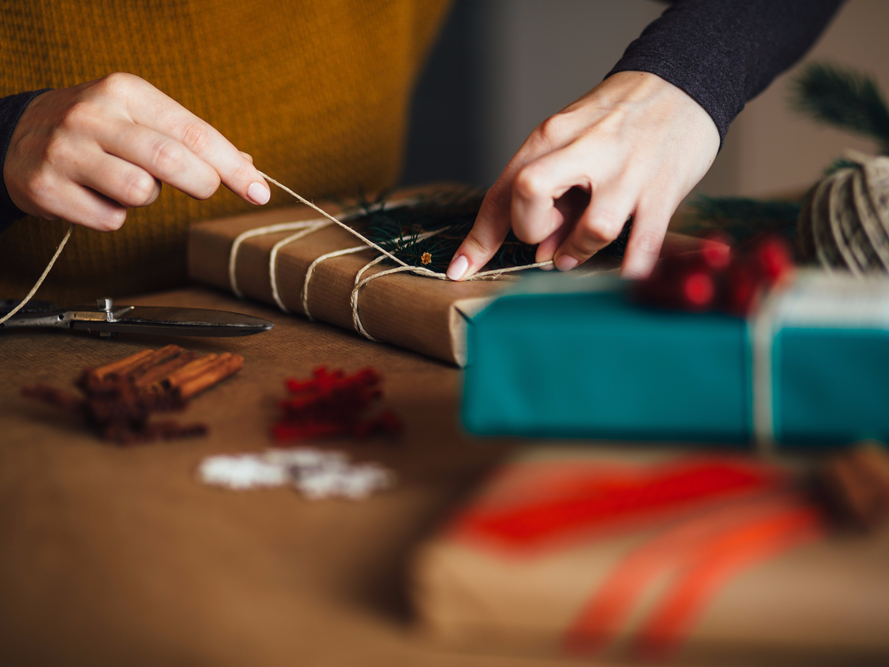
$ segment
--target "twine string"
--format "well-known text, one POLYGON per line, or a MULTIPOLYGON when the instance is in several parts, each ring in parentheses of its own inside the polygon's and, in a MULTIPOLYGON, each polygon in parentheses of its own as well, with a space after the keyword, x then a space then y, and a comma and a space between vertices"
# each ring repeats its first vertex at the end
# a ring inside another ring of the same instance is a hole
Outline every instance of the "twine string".
POLYGON ((301 298, 302 307, 305 315, 308 319, 314 321, 314 317, 311 314, 309 308, 309 286, 311 278, 316 268, 322 262, 334 258, 368 250, 367 246, 364 245, 330 252, 322 255, 315 259, 308 267, 304 280, 301 298))
POLYGON ((242 243, 251 238, 268 234, 303 229, 317 225, 324 221, 316 220, 306 221, 283 223, 267 226, 246 231, 237 236, 234 241, 230 251, 229 264, 229 280, 232 291, 240 298, 244 296, 237 283, 236 268, 236 262, 239 250, 242 243))
POLYGON ((282 311, 290 313, 290 311, 280 297, 277 282, 276 261, 279 250, 290 243, 310 234, 322 228, 330 226, 329 222, 323 221, 315 225, 307 227, 289 236, 275 244, 270 252, 269 269, 270 281, 273 297, 276 303, 282 311))
POLYGON ((308 206, 332 222, 358 238, 364 243, 380 252, 402 266, 408 265, 394 255, 361 234, 359 232, 325 211, 278 181, 259 171, 260 175, 302 203, 308 206))
POLYGON ((57 260, 68 241, 73 231, 74 224, 69 222, 69 227, 43 272, 33 287, 21 301, 18 305, 0 319, 0 324, 4 323, 11 318, 25 306, 32 298, 46 278, 57 260))
MULTIPOLYGON (((276 264, 278 252, 287 245, 332 224, 337 225, 361 241, 362 245, 330 252, 313 259, 306 272, 301 293, 301 304, 303 312, 308 319, 314 320, 309 307, 309 287, 313 276, 319 264, 333 258, 361 252, 372 248, 380 254, 361 268, 354 279, 354 285, 350 296, 353 324, 356 331, 367 339, 380 342, 367 331, 361 320, 359 308, 359 294, 362 288, 377 278, 404 272, 440 280, 450 280, 446 274, 423 267, 410 265, 338 218, 330 214, 281 183, 260 171, 263 177, 294 198, 322 215, 324 219, 279 224, 256 228, 242 233, 235 240, 230 251, 229 262, 229 281, 233 292, 240 297, 244 296, 237 284, 236 272, 238 252, 243 242, 250 238, 286 231, 298 231, 275 244, 270 255, 269 273, 273 299, 282 311, 290 312, 280 295, 276 264), (399 266, 364 277, 367 270, 388 258, 399 266)), ((465 281, 483 281, 509 279, 514 272, 553 265, 550 261, 478 272, 465 281)), ((425 239, 447 231, 450 227, 421 233, 417 239, 425 239)))
MULTIPOLYGON (((246 240, 258 236, 285 231, 298 230, 274 245, 270 253, 269 274, 274 300, 282 311, 291 312, 280 297, 277 278, 276 261, 279 251, 287 245, 334 223, 361 240, 364 245, 325 254, 313 261, 307 272, 303 287, 302 304, 307 318, 312 319, 308 306, 308 288, 310 279, 317 265, 328 259, 362 251, 370 247, 382 255, 364 266, 358 273, 350 299, 353 309, 353 321, 358 332, 372 340, 376 340, 365 329, 358 313, 358 293, 363 286, 376 278, 399 272, 407 272, 443 280, 449 280, 446 275, 421 267, 411 266, 346 224, 266 174, 259 172, 262 176, 302 203, 322 214, 326 220, 317 220, 283 223, 249 230, 236 237, 230 250, 229 265, 229 281, 233 292, 240 298, 244 296, 237 282, 236 268, 239 249, 246 240), (396 268, 378 273, 360 280, 365 271, 380 262, 385 256, 400 265, 396 268)), ((0 325, 9 320, 30 302, 46 278, 61 254, 72 234, 74 226, 71 222, 67 230, 38 280, 18 305, 0 318, 0 325)), ((550 265, 552 261, 480 272, 466 280, 483 280, 498 279, 511 272, 550 265)), ((419 238, 427 238, 444 231, 448 228, 422 234, 419 238)))

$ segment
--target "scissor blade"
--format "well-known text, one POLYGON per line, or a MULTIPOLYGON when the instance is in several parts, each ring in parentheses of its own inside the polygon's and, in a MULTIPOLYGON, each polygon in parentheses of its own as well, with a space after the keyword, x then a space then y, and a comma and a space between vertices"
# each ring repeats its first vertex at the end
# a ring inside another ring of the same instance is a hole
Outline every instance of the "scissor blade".
POLYGON ((166 307, 132 306, 124 313, 110 321, 96 318, 94 313, 89 313, 89 319, 81 319, 75 314, 70 323, 71 328, 96 332, 108 332, 213 337, 245 336, 267 331, 273 328, 273 323, 266 320, 234 312, 205 309, 166 307))

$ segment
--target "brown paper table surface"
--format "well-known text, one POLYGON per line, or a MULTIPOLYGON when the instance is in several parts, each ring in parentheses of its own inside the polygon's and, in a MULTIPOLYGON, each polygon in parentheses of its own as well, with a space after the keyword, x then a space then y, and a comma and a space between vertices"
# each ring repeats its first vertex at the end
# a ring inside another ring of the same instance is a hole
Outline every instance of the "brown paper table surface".
POLYGON ((274 320, 274 331, 246 338, 204 339, 122 336, 109 340, 58 331, 2 331, 0 340, 0 663, 11 665, 310 665, 314 667, 369 665, 571 665, 572 661, 521 660, 515 657, 438 652, 414 632, 404 587, 405 563, 410 551, 469 490, 481 474, 511 451, 509 443, 477 443, 461 435, 457 423, 459 370, 390 346, 368 342, 347 331, 285 314, 200 287, 128 300, 147 305, 183 305, 234 310, 274 320), (324 446, 346 450, 358 460, 377 460, 397 470, 400 486, 363 502, 329 500, 311 503, 287 488, 237 492, 208 487, 194 480, 195 468, 206 455, 264 450, 286 376, 305 376, 320 363, 353 371, 372 364, 385 373, 385 402, 404 418, 407 428, 400 444, 332 442, 324 446), (245 355, 245 367, 237 376, 195 400, 180 421, 205 421, 210 427, 209 437, 120 448, 99 441, 71 419, 19 395, 20 386, 40 381, 66 388, 81 369, 172 342, 200 352, 229 351, 245 355))

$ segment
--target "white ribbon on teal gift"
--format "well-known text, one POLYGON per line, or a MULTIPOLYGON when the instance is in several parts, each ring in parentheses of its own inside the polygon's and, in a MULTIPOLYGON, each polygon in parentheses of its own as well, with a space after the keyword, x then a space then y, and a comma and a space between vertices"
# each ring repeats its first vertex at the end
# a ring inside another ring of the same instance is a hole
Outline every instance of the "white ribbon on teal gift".
POLYGON ((752 359, 752 415, 754 439, 761 453, 771 453, 776 445, 774 429, 773 367, 772 350, 775 333, 780 325, 776 321, 779 304, 787 289, 787 283, 772 288, 761 305, 748 320, 748 336, 751 343, 752 359))
POLYGON ((817 270, 802 270, 795 273, 791 279, 773 288, 747 324, 752 348, 753 418, 753 433, 760 451, 767 453, 773 451, 775 444, 773 354, 774 340, 777 332, 786 327, 853 329, 889 329, 889 279, 883 274, 861 277, 850 274, 817 270))

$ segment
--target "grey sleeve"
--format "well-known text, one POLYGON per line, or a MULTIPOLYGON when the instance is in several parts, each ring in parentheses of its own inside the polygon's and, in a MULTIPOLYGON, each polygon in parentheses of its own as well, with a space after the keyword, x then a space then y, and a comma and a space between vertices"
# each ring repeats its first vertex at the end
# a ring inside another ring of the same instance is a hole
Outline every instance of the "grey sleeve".
POLYGON ((829 23, 843 0, 676 0, 661 16, 644 30, 640 37, 629 45, 621 59, 608 75, 623 71, 643 71, 655 74, 685 91, 707 111, 717 126, 722 142, 731 123, 747 102, 768 86, 775 77, 802 57, 829 23))

